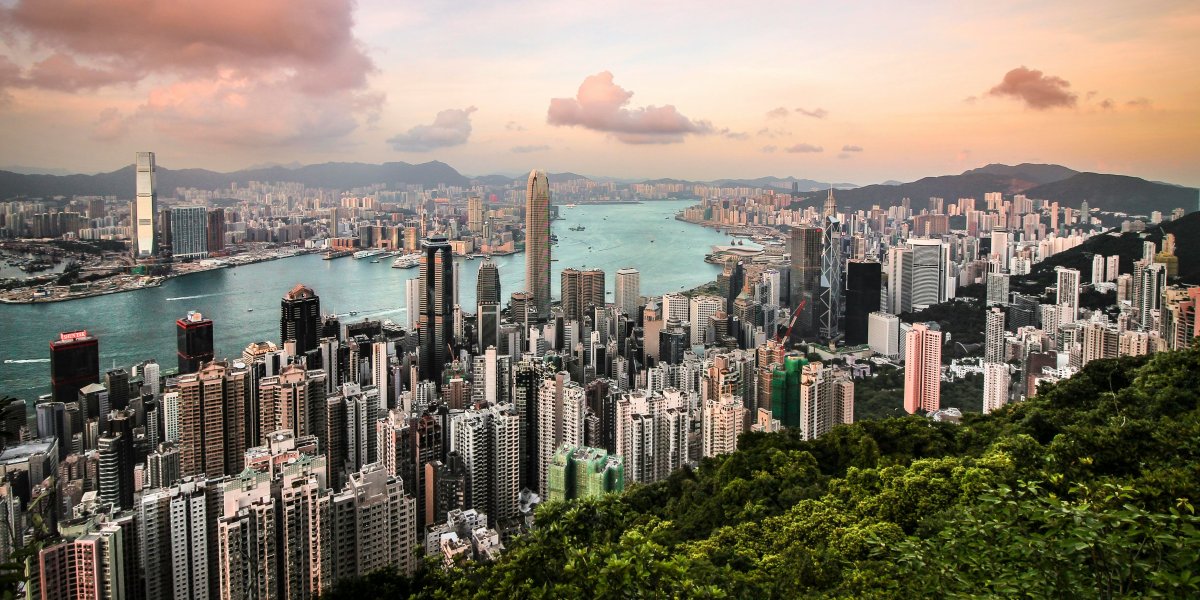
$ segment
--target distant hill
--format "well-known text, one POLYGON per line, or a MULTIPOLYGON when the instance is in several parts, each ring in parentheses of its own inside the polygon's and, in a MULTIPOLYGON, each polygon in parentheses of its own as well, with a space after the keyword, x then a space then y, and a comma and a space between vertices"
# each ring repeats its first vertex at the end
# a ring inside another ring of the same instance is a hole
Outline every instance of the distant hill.
POLYGON ((1063 180, 1079 173, 1062 165, 1048 164, 1023 163, 1013 166, 993 163, 979 168, 969 170, 963 173, 965 175, 979 173, 999 175, 1031 182, 1040 185, 1063 180))
MULTIPOLYGON (((434 161, 415 165, 401 162, 379 164, 351 163, 326 163, 292 168, 280 166, 223 173, 200 169, 175 170, 159 167, 157 171, 158 186, 164 196, 173 195, 176 187, 211 189, 227 187, 234 183, 245 184, 251 181, 274 182, 280 181, 297 182, 314 187, 345 189, 375 184, 409 184, 433 187, 440 184, 462 186, 469 185, 469 180, 445 163, 434 161)), ((112 172, 89 175, 27 175, 0 170, 0 199, 20 196, 39 197, 82 195, 112 195, 128 198, 134 196, 134 166, 130 165, 112 172)))
MULTIPOLYGON (((902 198, 909 197, 915 210, 927 206, 929 197, 942 197, 950 203, 961 197, 973 197, 982 202, 984 193, 998 191, 1008 194, 1023 191, 1029 183, 1008 176, 984 173, 969 174, 928 177, 912 182, 895 185, 875 184, 853 189, 835 191, 839 206, 853 210, 870 208, 874 205, 887 206, 899 204, 902 198)), ((823 190, 805 195, 810 202, 820 204, 826 198, 823 190)))
POLYGON ((1079 173, 1066 179, 1042 185, 1026 190, 1025 194, 1030 197, 1052 199, 1076 208, 1085 199, 1090 207, 1113 212, 1122 212, 1135 215, 1148 215, 1155 210, 1168 213, 1176 208, 1183 208, 1189 212, 1197 210, 1200 197, 1196 188, 1151 182, 1140 178, 1120 175, 1089 173, 1079 173))
MULTIPOLYGON (((1078 208, 1085 199, 1090 207, 1105 211, 1144 215, 1156 210, 1168 213, 1179 206, 1188 211, 1196 211, 1200 197, 1197 189, 1153 182, 1130 176, 1075 172, 1063 166, 1027 164, 1012 166, 994 164, 955 175, 928 177, 912 182, 895 185, 879 184, 839 191, 835 194, 840 206, 852 209, 867 209, 876 204, 884 207, 897 204, 905 197, 909 197, 915 211, 925 207, 929 197, 942 197, 949 203, 965 196, 981 201, 987 192, 1001 192, 1007 195, 1022 193, 1029 197, 1057 201, 1066 206, 1078 208)), ((808 202, 820 204, 825 198, 821 192, 806 195, 808 202)))
POLYGON ((1056 254, 1037 264, 1029 275, 1014 281, 1014 289, 1026 293, 1035 293, 1055 283, 1055 268, 1061 266, 1079 270, 1083 281, 1091 281, 1093 256, 1097 254, 1104 256, 1120 255, 1120 273, 1132 273, 1134 262, 1142 257, 1144 241, 1153 241, 1161 251, 1164 234, 1170 233, 1175 235, 1176 243, 1175 253, 1179 260, 1179 283, 1200 284, 1200 241, 1194 232, 1200 231, 1200 212, 1192 212, 1176 220, 1164 222, 1161 226, 1149 227, 1143 232, 1113 233, 1097 235, 1075 248, 1056 254))

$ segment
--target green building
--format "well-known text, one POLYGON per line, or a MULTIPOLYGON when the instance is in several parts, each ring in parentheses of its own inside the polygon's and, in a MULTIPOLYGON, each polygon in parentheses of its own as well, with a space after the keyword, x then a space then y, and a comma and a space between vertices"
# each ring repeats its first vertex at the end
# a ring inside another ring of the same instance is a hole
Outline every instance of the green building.
POLYGON ((624 491, 624 469, 623 458, 619 456, 609 456, 606 450, 584 446, 573 446, 563 445, 554 455, 548 470, 548 500, 565 500, 602 495, 606 493, 624 491))
POLYGON ((803 367, 809 363, 804 357, 793 355, 785 356, 783 365, 772 373, 771 384, 771 406, 772 418, 778 420, 784 427, 795 428, 800 426, 800 386, 803 367))

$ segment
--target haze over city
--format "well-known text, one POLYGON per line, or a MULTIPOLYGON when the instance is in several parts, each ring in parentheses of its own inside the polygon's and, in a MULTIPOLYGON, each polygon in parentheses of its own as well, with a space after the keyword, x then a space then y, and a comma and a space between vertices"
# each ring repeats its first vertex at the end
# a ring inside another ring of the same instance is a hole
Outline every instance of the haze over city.
POLYGON ((17 0, 0 7, 0 166, 99 173, 127 165, 134 151, 154 147, 165 167, 234 170, 267 163, 443 161, 470 175, 526 172, 531 163, 553 170, 619 177, 701 179, 787 175, 863 184, 958 172, 992 162, 1056 162, 1078 170, 1119 173, 1187 185, 1200 184, 1200 63, 1200 21, 1193 2, 929 3, 911 7, 876 1, 835 8, 817 3, 460 3, 444 6, 349 0, 155 3, 136 0, 17 0))

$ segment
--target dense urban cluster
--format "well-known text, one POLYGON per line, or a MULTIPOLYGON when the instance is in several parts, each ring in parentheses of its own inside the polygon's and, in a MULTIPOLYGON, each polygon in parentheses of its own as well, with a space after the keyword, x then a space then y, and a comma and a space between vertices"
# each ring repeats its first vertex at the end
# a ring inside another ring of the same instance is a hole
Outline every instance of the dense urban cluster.
MULTIPOLYGON (((1197 288, 1174 285, 1179 266, 1173 235, 1147 245, 1128 271, 1119 256, 1094 255, 1090 272, 1060 266, 1050 287, 1028 284, 1039 263, 1100 234, 1087 207, 997 193, 914 208, 908 198, 886 209, 840 210, 832 188, 821 207, 805 206, 800 194, 717 188, 691 189, 701 200, 677 218, 729 230, 736 240, 709 255, 723 270, 707 288, 645 297, 637 268, 622 268, 609 277, 602 269, 553 265, 551 183, 542 171, 532 171, 519 204, 487 209, 496 199, 411 197, 413 210, 392 212, 388 222, 348 224, 338 212, 373 211, 392 190, 339 198, 323 230, 297 221, 279 241, 297 240, 331 252, 368 249, 406 252, 420 271, 403 286, 407 310, 404 322, 344 318, 322 309, 319 291, 302 284, 281 292, 278 340, 252 340, 239 357, 219 355, 213 341, 219 322, 192 311, 177 320, 177 360, 101 369, 98 337, 80 329, 50 341, 50 389, 26 418, 26 402, 12 398, 3 410, 7 445, 0 457, 0 559, 20 559, 19 579, 29 597, 306 598, 328 591, 338 582, 386 570, 408 575, 495 561, 539 526, 539 504, 582 499, 587 507, 633 484, 666 484, 739 449, 739 441, 770 432, 797 443, 816 442, 855 422, 855 386, 877 370, 903 364, 903 391, 896 404, 936 421, 960 421, 963 411, 990 413, 1034 395, 1041 383, 1065 380, 1096 360, 1184 349, 1199 332, 1197 288), (457 257, 525 251, 525 289, 501 290, 497 268, 485 257, 477 282, 474 306, 461 306, 457 257), (982 344, 964 345, 934 320, 915 318, 945 308, 985 312, 982 344), (947 406, 940 395, 947 380, 982 373, 984 396, 969 406, 947 406), (1089 308, 1081 296, 1111 293, 1111 301, 1089 308), (943 360, 955 343, 965 357, 943 360), (559 299, 550 294, 555 275, 561 283, 559 299)), ((254 235, 221 209, 197 205, 158 210, 152 153, 139 153, 130 234, 133 258, 142 266, 205 259, 254 235)), ((679 184, 658 184, 634 192, 667 195, 688 191, 679 184)))

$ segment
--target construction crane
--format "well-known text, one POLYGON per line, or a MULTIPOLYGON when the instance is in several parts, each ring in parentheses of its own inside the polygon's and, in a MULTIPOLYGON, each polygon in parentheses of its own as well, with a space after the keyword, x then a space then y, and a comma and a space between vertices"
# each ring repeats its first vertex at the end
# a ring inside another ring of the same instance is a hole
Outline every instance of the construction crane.
POLYGON ((793 313, 785 334, 782 337, 777 334, 776 341, 777 343, 790 338, 791 333, 801 311, 805 308, 807 300, 801 300, 801 302, 793 313))

